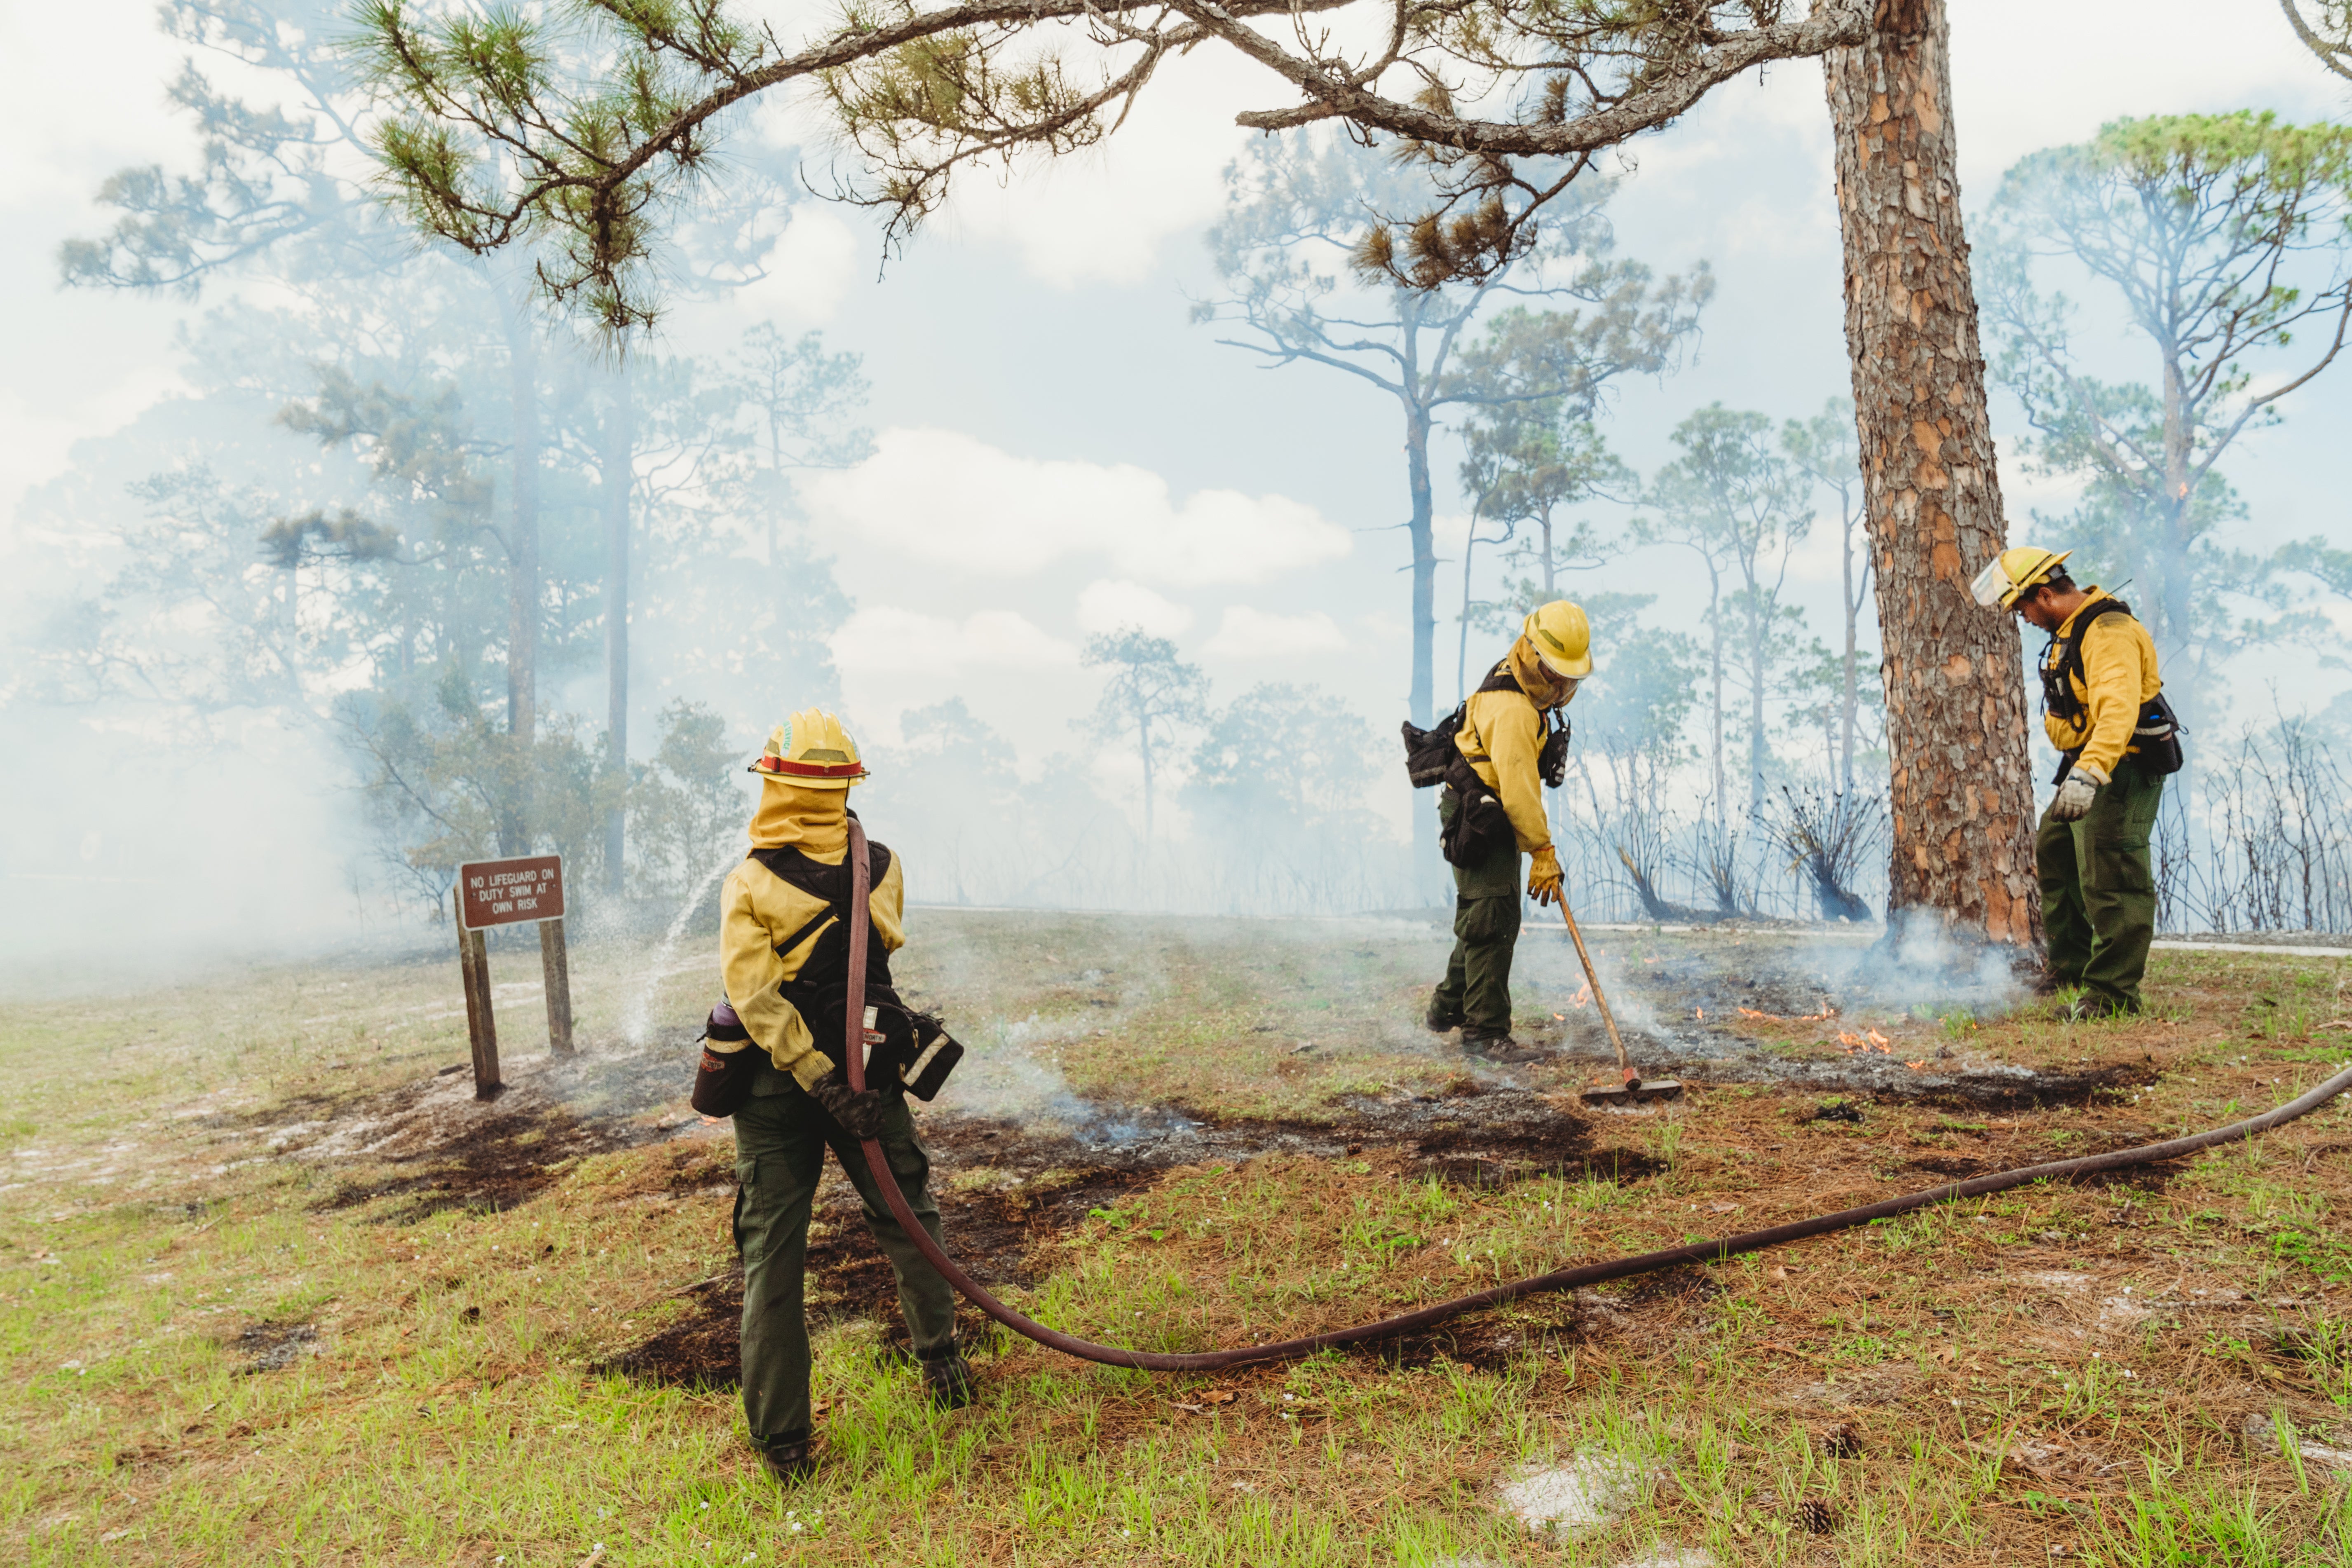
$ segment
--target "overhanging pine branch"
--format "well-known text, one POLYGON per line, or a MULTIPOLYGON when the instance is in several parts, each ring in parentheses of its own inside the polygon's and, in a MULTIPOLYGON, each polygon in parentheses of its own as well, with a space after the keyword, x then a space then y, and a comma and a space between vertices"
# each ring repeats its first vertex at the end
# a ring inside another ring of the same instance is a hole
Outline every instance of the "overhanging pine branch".
POLYGON ((1671 70, 1665 79, 1609 106, 1557 125, 1475 120, 1389 99, 1284 48, 1244 23, 1244 8, 1204 0, 1172 0, 1171 9, 1194 20, 1241 52, 1297 85, 1310 101, 1282 110, 1242 112, 1235 123, 1261 131, 1280 131, 1336 116, 1402 137, 1465 152, 1529 157, 1559 156, 1603 149, 1678 118, 1715 87, 1747 70, 1776 60, 1820 56, 1833 47, 1860 44, 1869 33, 1869 12, 1854 0, 1834 0, 1801 22, 1780 24, 1737 34, 1671 70))

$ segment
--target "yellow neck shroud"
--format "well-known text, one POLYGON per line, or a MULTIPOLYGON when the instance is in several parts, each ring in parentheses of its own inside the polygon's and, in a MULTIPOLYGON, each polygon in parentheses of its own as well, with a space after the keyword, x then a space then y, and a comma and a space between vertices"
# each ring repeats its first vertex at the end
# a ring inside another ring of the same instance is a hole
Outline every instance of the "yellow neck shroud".
POLYGON ((752 848, 794 847, 820 862, 837 865, 846 855, 846 790, 808 790, 771 778, 762 781, 760 803, 750 826, 750 839, 752 848))

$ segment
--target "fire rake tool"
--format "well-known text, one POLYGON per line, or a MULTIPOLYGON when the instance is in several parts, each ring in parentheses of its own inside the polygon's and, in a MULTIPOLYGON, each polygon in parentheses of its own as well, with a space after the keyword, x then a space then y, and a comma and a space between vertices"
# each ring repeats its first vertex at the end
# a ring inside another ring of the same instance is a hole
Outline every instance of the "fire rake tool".
POLYGON ((1603 994, 1598 973, 1563 894, 1559 898, 1561 913, 1586 974, 1591 992, 1614 1050, 1622 1079, 1622 1083, 1593 1085, 1581 1091, 1580 1099, 1589 1105, 1671 1100, 1681 1097, 1685 1088, 1678 1079, 1665 1079, 1643 1080, 1634 1069, 1603 994))

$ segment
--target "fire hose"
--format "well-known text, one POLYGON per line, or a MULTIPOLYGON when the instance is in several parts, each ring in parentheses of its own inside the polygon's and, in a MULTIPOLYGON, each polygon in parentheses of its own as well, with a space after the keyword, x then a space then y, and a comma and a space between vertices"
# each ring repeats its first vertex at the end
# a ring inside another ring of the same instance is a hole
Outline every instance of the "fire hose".
MULTIPOLYGON (((1717 1262, 1948 1203, 2030 1184, 2152 1164, 2255 1136, 2308 1114, 2352 1089, 2351 1066, 2297 1098, 2262 1114, 2210 1131, 2168 1141, 1988 1174, 1772 1227, 1540 1274, 1389 1318, 1299 1338, 1220 1351, 1159 1353, 1097 1343, 1054 1330, 1003 1304, 953 1261, 914 1216, 877 1139, 863 1140, 864 1155, 889 1208, 912 1242, 940 1275, 993 1321, 1036 1342, 1080 1360, 1156 1372, 1202 1372, 1296 1359, 1327 1349, 1371 1342, 1427 1329, 1465 1313, 1535 1294, 1568 1290, 1685 1265, 1717 1262)), ((853 1091, 865 1090, 864 1006, 870 867, 862 829, 853 817, 849 827, 853 883, 845 1040, 847 1074, 853 1091)))

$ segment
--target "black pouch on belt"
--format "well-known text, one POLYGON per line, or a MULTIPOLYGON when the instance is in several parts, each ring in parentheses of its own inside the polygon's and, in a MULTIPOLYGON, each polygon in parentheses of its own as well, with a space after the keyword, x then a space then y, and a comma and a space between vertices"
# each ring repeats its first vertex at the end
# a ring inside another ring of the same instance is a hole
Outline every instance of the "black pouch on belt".
POLYGON ((2160 691, 2143 707, 2136 721, 2132 759, 2147 776, 2165 777, 2180 771, 2185 762, 2185 751, 2180 738, 2183 730, 2167 697, 2160 691))
POLYGON ((1455 811, 1440 833, 1441 854, 1449 864, 1465 868, 1478 866, 1507 846, 1516 847, 1517 839, 1505 809, 1496 795, 1486 787, 1468 763, 1456 753, 1445 784, 1455 803, 1455 811))
MULTIPOLYGON (((867 1055, 866 1066, 867 1088, 891 1093, 905 1091, 926 1102, 933 1100, 963 1054, 963 1047, 949 1036, 939 1017, 908 1008, 889 985, 868 984, 864 1025, 867 1055)), ((844 1033, 846 983, 804 988, 791 994, 819 1039, 840 1038, 844 1033)))
POLYGON ((751 1036, 729 1004, 723 1000, 710 1012, 702 1038, 705 1042, 689 1101, 694 1110, 703 1115, 721 1119, 732 1116, 751 1097, 752 1086, 760 1068, 768 1063, 767 1053, 751 1042, 751 1036), (724 1051, 711 1049, 712 1044, 733 1044, 734 1049, 724 1051))
POLYGON ((963 1054, 963 1047, 948 1034, 939 1017, 908 1008, 893 995, 869 988, 865 1017, 867 1046, 866 1076, 868 1086, 890 1091, 903 1090, 928 1103, 933 1100, 963 1054))

